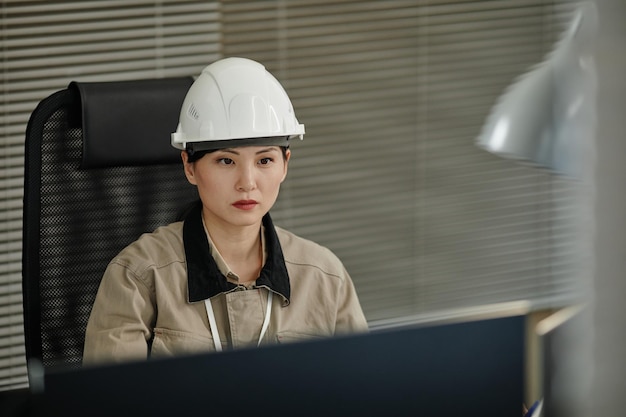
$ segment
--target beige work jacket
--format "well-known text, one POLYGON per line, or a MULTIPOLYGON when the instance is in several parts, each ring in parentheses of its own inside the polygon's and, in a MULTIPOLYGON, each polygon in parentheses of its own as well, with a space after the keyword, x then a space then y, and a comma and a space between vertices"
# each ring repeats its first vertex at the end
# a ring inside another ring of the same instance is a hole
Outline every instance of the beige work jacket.
POLYGON ((84 352, 84 363, 125 360, 215 351, 204 300, 210 298, 223 350, 257 345, 265 316, 269 290, 274 293, 269 325, 261 344, 279 343, 324 337, 345 333, 367 331, 367 325, 351 279, 340 260, 328 249, 273 225, 268 214, 263 223, 264 266, 254 286, 247 288, 237 284, 237 279, 212 245, 203 226, 199 208, 181 222, 174 223, 143 235, 111 261, 105 272, 88 322, 84 352))

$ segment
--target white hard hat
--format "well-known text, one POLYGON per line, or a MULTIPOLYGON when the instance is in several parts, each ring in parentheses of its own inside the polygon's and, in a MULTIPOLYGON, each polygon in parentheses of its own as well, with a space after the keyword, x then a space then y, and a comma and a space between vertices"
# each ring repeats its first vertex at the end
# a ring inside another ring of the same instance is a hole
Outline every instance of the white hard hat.
POLYGON ((171 143, 175 148, 197 151, 244 145, 277 145, 286 146, 290 138, 299 137, 301 140, 305 132, 304 125, 298 123, 290 100, 280 83, 260 64, 249 59, 232 57, 220 60, 208 65, 194 82, 187 93, 182 106, 177 131, 171 134, 171 143))

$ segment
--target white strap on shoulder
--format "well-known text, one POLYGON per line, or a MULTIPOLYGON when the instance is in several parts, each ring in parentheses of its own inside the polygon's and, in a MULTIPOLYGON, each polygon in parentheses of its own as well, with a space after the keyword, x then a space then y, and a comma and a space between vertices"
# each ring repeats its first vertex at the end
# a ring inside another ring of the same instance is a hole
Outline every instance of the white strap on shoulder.
POLYGON ((218 331, 214 314, 211 303, 210 298, 205 299, 205 304, 207 312, 210 328, 212 335, 214 343, 215 349, 218 353, 222 351, 222 346, 218 331))
POLYGON ((268 328, 270 320, 272 307, 273 295, 272 291, 268 289, 268 294, 266 310, 265 316, 260 335, 257 345, 257 347, 260 345, 263 338, 268 328))

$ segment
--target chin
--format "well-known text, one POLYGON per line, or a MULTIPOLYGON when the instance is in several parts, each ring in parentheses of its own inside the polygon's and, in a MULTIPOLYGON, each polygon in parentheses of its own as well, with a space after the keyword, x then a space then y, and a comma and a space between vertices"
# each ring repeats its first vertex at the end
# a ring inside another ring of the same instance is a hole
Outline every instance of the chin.
POLYGON ((257 225, 257 224, 261 223, 263 217, 265 213, 260 211, 253 210, 253 212, 240 213, 234 216, 229 216, 229 222, 235 226, 241 226, 241 227, 257 225))

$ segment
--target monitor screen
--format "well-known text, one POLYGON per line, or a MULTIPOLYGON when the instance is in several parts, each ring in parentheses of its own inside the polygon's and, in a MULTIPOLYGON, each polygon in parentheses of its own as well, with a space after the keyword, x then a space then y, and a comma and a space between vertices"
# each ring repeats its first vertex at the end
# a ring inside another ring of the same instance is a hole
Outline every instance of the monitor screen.
POLYGON ((230 351, 72 370, 56 370, 45 374, 45 389, 36 402, 36 409, 47 415, 131 416, 238 415, 362 416, 412 415, 419 416, 521 416, 524 381, 524 315, 445 324, 409 326, 365 334, 245 350, 230 351))

